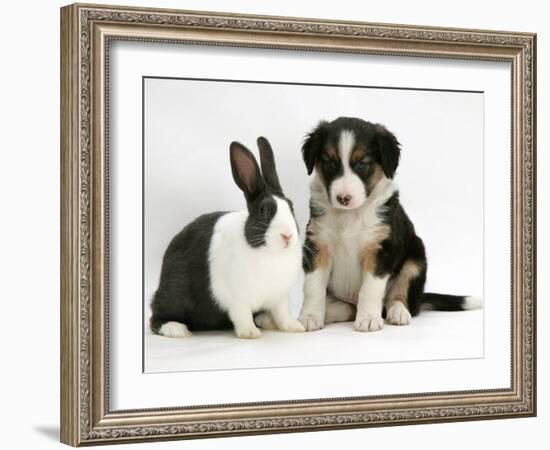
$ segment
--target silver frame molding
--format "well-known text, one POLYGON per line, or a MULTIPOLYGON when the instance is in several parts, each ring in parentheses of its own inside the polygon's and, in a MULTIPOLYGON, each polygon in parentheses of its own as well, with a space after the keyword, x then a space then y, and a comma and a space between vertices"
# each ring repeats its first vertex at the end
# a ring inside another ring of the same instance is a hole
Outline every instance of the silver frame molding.
POLYGON ((75 4, 61 8, 61 441, 74 446, 171 439, 192 438, 375 426, 534 416, 536 412, 536 123, 536 34, 526 33, 442 28, 219 13, 75 4), (110 411, 108 394, 108 215, 108 69, 109 43, 114 40, 127 40, 310 51, 503 61, 512 63, 511 172, 512 212, 511 234, 512 250, 512 324, 511 387, 507 389, 310 400, 148 410, 110 411))

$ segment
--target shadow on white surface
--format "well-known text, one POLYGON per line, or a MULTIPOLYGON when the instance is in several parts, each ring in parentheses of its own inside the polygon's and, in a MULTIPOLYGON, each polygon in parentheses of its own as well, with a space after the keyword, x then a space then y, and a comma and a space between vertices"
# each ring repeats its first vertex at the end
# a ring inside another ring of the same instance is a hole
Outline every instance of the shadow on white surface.
POLYGON ((51 440, 59 442, 60 438, 60 431, 59 426, 47 425, 36 425, 38 426, 34 426, 34 430, 38 433, 51 440))

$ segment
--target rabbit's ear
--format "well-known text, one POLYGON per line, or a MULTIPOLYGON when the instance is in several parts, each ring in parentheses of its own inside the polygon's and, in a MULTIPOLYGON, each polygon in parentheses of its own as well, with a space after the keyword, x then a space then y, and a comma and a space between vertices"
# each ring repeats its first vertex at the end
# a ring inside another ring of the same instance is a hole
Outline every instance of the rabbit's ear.
POLYGON ((259 167, 253 154, 248 149, 238 142, 232 142, 230 146, 230 159, 233 177, 236 184, 244 193, 248 200, 256 196, 266 188, 259 167))
POLYGON ((264 137, 258 137, 257 142, 260 152, 260 161, 262 174, 266 184, 274 191, 282 194, 282 190, 277 173, 273 151, 269 141, 264 137))

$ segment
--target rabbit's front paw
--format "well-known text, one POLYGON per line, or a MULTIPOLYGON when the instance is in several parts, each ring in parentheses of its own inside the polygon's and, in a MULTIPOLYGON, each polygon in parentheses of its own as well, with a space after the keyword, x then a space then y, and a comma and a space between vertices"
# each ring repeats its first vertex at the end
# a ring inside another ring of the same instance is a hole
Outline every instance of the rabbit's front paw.
POLYGON ((163 324, 160 328, 158 332, 159 335, 172 338, 183 338, 191 336, 191 333, 185 324, 178 322, 174 321, 170 321, 163 324))
POLYGON ((261 337, 261 331, 256 327, 251 327, 249 328, 236 328, 235 331, 237 337, 244 339, 255 339, 261 337))

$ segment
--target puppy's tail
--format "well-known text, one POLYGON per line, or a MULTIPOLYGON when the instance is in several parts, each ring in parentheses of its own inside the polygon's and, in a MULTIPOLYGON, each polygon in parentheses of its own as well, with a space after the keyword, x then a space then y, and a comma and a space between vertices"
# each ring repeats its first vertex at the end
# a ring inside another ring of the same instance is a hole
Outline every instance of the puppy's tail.
POLYGON ((463 296, 432 293, 424 293, 422 300, 422 304, 421 309, 424 310, 451 311, 455 311, 474 310, 482 308, 482 302, 481 298, 472 296, 463 296))

